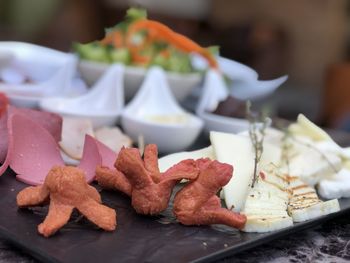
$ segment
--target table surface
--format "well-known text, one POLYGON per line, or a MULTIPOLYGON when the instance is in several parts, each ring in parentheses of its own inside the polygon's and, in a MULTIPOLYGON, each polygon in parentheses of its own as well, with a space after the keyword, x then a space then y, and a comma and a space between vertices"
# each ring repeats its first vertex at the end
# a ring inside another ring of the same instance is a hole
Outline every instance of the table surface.
MULTIPOLYGON (((235 262, 350 262, 350 212, 333 220, 324 223, 316 227, 300 232, 292 234, 240 253, 228 258, 219 261, 220 263, 235 262)), ((4 239, 0 238, 0 262, 37 262, 37 260, 10 244, 4 239)), ((350 134, 338 131, 330 131, 331 136, 342 146, 350 145, 350 134)))

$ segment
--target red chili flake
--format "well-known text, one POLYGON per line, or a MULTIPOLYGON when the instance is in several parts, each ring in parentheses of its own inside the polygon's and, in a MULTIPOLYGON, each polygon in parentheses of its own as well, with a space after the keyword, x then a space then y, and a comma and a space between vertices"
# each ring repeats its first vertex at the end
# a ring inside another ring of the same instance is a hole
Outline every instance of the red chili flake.
POLYGON ((259 175, 264 181, 266 178, 266 177, 265 173, 261 171, 259 174, 259 175))

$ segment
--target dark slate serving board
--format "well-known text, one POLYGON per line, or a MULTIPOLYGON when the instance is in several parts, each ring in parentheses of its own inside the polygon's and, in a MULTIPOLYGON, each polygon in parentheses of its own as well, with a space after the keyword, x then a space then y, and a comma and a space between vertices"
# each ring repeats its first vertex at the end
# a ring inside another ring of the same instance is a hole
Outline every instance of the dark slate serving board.
POLYGON ((37 226, 45 217, 48 208, 24 209, 18 209, 16 205, 16 194, 26 186, 17 181, 11 172, 6 172, 0 179, 0 190, 1 194, 0 203, 1 214, 0 219, 0 235, 38 259, 47 262, 165 262, 187 262, 192 261, 199 262, 210 261, 224 257, 267 242, 273 239, 313 226, 342 214, 350 210, 350 199, 340 199, 342 211, 304 223, 297 224, 292 227, 270 233, 261 234, 249 233, 243 233, 225 226, 192 227, 184 226, 176 222, 169 208, 162 216, 154 217, 138 216, 131 207, 129 198, 116 192, 108 191, 101 191, 103 202, 117 210, 118 219, 118 226, 116 232, 108 233, 100 230, 77 214, 73 214, 72 220, 54 236, 48 239, 41 236, 37 233, 37 226))

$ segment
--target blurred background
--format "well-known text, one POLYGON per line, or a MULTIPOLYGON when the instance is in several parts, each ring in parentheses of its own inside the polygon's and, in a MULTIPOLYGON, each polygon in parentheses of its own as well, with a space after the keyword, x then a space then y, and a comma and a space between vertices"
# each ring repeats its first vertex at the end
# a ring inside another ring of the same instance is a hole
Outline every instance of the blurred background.
POLYGON ((84 43, 103 38, 104 28, 110 27, 122 20, 128 7, 133 6, 141 6, 146 8, 151 19, 159 20, 179 32, 193 39, 204 46, 219 45, 221 55, 249 65, 257 71, 261 79, 269 79, 288 74, 290 78, 277 92, 259 103, 268 103, 278 115, 285 118, 294 119, 300 111, 318 123, 330 127, 335 127, 350 131, 350 67, 347 63, 350 53, 349 27, 350 23, 350 2, 345 0, 266 0, 262 1, 242 0, 101 0, 0 0, 0 40, 11 40, 31 42, 64 51, 70 51, 72 40, 84 43))

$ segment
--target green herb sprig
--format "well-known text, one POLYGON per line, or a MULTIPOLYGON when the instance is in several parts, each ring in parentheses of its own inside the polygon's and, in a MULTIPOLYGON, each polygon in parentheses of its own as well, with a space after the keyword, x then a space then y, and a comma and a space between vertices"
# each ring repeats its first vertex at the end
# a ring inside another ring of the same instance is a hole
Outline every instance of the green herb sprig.
POLYGON ((249 122, 249 134, 254 150, 255 157, 254 160, 254 165, 253 178, 251 186, 253 188, 258 177, 257 175, 258 171, 258 165, 261 159, 263 152, 264 149, 263 144, 265 135, 265 131, 267 127, 269 122, 269 118, 265 115, 260 117, 254 114, 251 110, 251 102, 247 100, 246 105, 246 117, 249 122))

